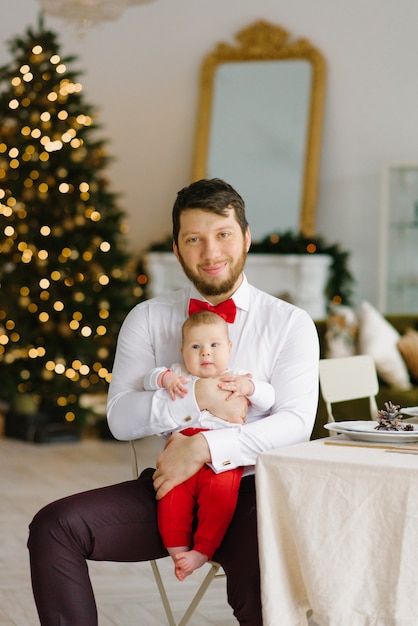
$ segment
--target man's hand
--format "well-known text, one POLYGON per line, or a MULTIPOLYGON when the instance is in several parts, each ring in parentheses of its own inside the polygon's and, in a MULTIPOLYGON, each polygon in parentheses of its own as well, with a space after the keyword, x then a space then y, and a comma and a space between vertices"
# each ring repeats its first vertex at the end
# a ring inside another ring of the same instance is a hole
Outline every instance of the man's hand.
POLYGON ((204 436, 199 434, 190 437, 182 435, 181 433, 173 433, 167 441, 164 450, 157 456, 157 468, 153 476, 153 481, 157 499, 161 499, 165 495, 173 488, 195 474, 204 464, 211 461, 210 453, 208 445, 204 436))
POLYGON ((205 379, 201 378, 195 382, 195 397, 200 410, 207 410, 214 415, 231 423, 242 424, 245 422, 248 410, 248 402, 246 397, 234 395, 230 390, 224 390, 219 387, 220 383, 220 378, 209 378, 205 379))

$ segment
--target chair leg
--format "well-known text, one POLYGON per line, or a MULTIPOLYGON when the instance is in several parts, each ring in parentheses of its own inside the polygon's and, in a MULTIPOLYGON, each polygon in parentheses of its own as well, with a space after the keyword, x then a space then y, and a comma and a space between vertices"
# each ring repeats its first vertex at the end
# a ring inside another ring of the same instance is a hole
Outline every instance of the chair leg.
POLYGON ((150 561, 156 583, 163 603, 166 614, 168 620, 169 626, 177 626, 168 598, 164 584, 157 563, 154 559, 150 561))
POLYGON ((210 562, 210 568, 208 572, 203 580, 192 601, 184 614, 183 618, 179 622, 178 626, 186 626, 192 615, 196 609, 199 603, 203 597, 206 591, 217 574, 220 568, 219 564, 214 562, 210 562))
POLYGON ((194 596, 192 601, 189 605, 179 623, 177 624, 174 617, 162 578, 158 566, 157 562, 154 560, 150 562, 159 592, 163 603, 169 626, 186 626, 211 583, 218 573, 220 566, 217 562, 210 562, 210 568, 194 596))

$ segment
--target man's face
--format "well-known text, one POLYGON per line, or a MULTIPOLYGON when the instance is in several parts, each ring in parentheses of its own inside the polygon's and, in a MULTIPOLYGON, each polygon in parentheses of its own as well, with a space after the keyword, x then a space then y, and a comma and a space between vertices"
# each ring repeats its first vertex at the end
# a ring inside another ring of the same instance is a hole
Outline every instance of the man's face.
POLYGON ((209 298, 212 303, 216 304, 228 298, 238 287, 242 280, 242 273, 251 241, 250 232, 248 228, 244 236, 236 219, 234 210, 229 208, 227 216, 222 216, 199 209, 187 209, 181 213, 178 246, 174 245, 174 252, 181 264, 186 275, 201 294, 209 298))

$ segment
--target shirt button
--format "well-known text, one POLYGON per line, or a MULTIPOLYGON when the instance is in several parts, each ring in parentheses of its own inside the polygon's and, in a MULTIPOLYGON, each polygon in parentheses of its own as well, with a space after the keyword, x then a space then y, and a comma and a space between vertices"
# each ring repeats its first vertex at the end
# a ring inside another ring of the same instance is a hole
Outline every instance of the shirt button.
POLYGON ((192 420, 192 417, 191 416, 187 416, 184 420, 186 422, 188 422, 192 420))

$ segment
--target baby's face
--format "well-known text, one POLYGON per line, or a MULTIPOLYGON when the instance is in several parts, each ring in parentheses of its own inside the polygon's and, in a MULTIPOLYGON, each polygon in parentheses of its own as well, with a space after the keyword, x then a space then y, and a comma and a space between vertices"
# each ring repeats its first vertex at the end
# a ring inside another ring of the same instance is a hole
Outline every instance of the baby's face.
POLYGON ((214 324, 202 324, 202 325, 191 327, 186 331, 183 342, 182 351, 184 362, 187 369, 191 374, 203 378, 208 378, 221 375, 227 369, 230 354, 231 346, 226 328, 222 325, 214 324))

